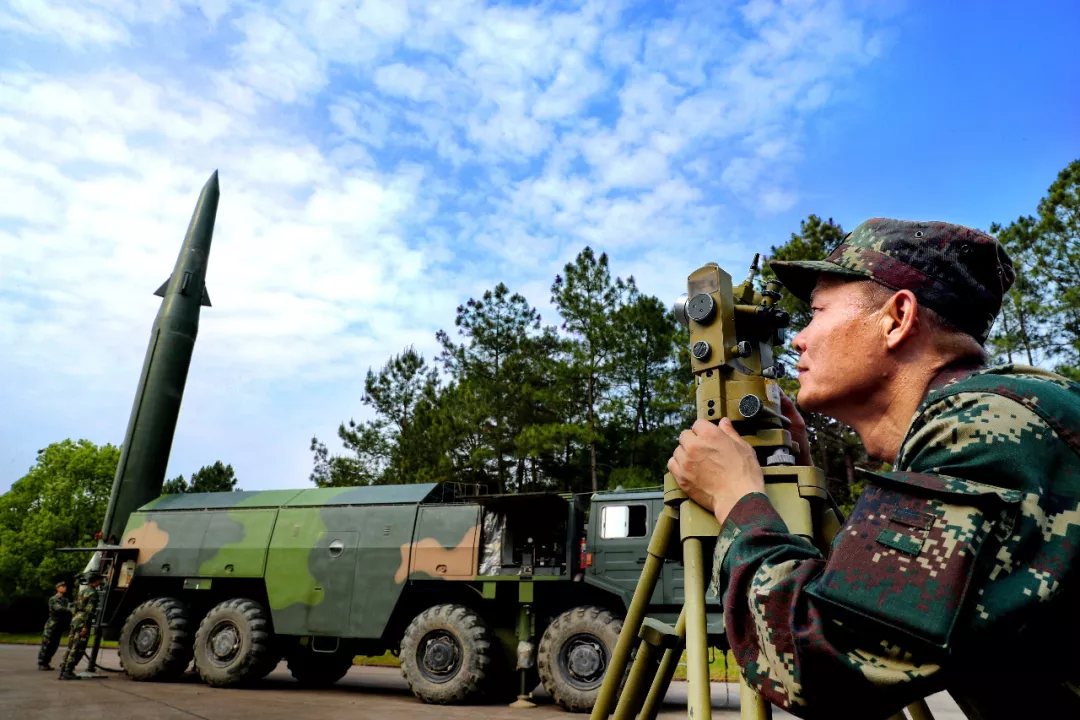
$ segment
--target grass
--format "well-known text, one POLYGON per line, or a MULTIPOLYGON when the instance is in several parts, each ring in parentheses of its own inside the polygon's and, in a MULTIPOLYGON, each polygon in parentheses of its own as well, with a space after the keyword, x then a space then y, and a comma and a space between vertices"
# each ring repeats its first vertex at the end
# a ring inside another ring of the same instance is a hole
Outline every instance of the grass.
POLYGON ((394 668, 400 667, 400 663, 398 659, 388 651, 380 656, 358 656, 354 659, 353 664, 359 666, 389 667, 394 668))
MULTIPOLYGON (((725 670, 725 653, 710 649, 710 660, 709 668, 710 680, 714 682, 738 682, 740 678, 737 664, 732 653, 728 650, 726 661, 726 674, 725 670)), ((684 652, 680 664, 676 669, 674 680, 687 680, 687 675, 685 663, 687 658, 684 652)))
MULTIPOLYGON (((716 650, 710 652, 710 680, 716 682, 737 682, 739 678, 738 667, 731 652, 727 652, 727 666, 725 675, 724 655, 716 650)), ((389 652, 379 656, 357 656, 354 660, 354 665, 360 666, 387 667, 395 668, 400 666, 399 660, 389 652)), ((0 644, 10 644, 39 645, 41 641, 41 634, 22 634, 0 633, 0 644)), ((686 680, 685 653, 680 664, 677 668, 674 676, 674 680, 686 680)), ((117 641, 102 641, 101 647, 116 649, 117 641)), ((65 645, 66 634, 60 644, 65 645)))

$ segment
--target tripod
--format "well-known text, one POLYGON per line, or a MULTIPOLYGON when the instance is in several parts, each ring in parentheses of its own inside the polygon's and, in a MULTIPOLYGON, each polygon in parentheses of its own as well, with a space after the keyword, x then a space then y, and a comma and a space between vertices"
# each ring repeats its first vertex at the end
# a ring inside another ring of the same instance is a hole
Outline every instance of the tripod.
MULTIPOLYGON (((843 521, 830 500, 822 471, 815 467, 794 465, 799 449, 790 437, 790 421, 780 413, 780 388, 775 381, 784 375, 783 365, 774 361, 773 348, 783 343, 789 315, 777 306, 783 284, 771 279, 760 293, 752 287, 760 259, 756 255, 746 280, 734 288, 729 274, 712 262, 695 271, 688 277, 688 292, 675 303, 676 317, 689 328, 698 417, 717 422, 727 416, 741 435, 757 452, 770 502, 784 520, 790 532, 806 538, 825 554, 843 521)), ((590 719, 607 720, 625 675, 626 680, 614 712, 614 720, 654 720, 685 648, 687 661, 689 720, 712 720, 705 600, 707 565, 704 545, 715 540, 721 528, 713 515, 689 499, 669 472, 664 479, 664 510, 658 518, 651 537, 646 560, 590 719), (685 602, 675 628, 643 615, 666 559, 683 560, 685 602), (638 649, 628 676, 626 670, 635 643, 638 649)), ((742 720, 766 720, 772 717, 771 706, 744 681, 739 685, 742 720)), ((924 701, 908 706, 912 720, 933 720, 924 701)), ((907 720, 902 711, 889 720, 907 720)))

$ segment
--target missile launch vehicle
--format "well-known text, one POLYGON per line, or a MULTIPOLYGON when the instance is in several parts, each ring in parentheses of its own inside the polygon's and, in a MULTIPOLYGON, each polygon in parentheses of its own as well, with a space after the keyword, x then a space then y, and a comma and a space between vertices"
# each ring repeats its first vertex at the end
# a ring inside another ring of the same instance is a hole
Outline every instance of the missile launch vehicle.
MULTIPOLYGON (((284 659, 296 680, 310 686, 327 686, 342 678, 358 655, 396 654, 414 695, 429 703, 457 703, 524 699, 540 680, 558 703, 572 711, 589 711, 599 689, 645 560, 649 538, 664 501, 661 492, 599 493, 587 498, 553 493, 493 495, 456 483, 386 485, 160 496, 202 308, 209 305, 205 278, 219 195, 216 171, 203 188, 172 275, 156 294, 163 298, 151 335, 99 544, 88 567, 106 574, 99 638, 118 640, 123 670, 136 681, 177 680, 192 665, 205 682, 218 688, 249 684, 265 676, 284 659)), ((650 616, 673 623, 683 603, 681 567, 669 563, 651 599, 650 616)), ((712 598, 710 629, 722 633, 718 603, 712 598)))

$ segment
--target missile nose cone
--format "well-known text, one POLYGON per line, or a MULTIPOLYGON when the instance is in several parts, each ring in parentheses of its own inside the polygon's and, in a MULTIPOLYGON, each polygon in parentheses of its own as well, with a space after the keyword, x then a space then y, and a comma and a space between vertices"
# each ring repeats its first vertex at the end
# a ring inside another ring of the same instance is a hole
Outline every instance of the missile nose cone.
POLYGON ((216 205, 220 194, 220 190, 217 170, 215 170, 202 188, 198 202, 197 207, 203 206, 206 200, 213 201, 212 212, 216 212, 216 205))
POLYGON ((207 251, 211 243, 220 193, 218 178, 218 172, 215 170, 203 187, 189 225, 186 242, 189 247, 199 247, 207 251))

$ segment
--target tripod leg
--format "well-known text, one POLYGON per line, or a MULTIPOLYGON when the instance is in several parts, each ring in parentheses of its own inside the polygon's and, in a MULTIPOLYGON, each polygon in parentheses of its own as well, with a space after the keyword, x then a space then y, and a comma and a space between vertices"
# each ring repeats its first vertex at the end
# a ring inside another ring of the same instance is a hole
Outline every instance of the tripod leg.
POLYGON ((637 716, 647 692, 652 692, 651 688, 654 684, 659 667, 656 658, 661 652, 677 650, 681 643, 677 629, 653 618, 646 618, 640 632, 641 641, 625 689, 619 700, 613 720, 632 720, 637 716))
POLYGON ((745 680, 740 680, 740 716, 741 720, 771 720, 772 716, 772 706, 763 699, 752 687, 747 684, 745 680))
POLYGON ((657 714, 669 687, 685 646, 686 629, 685 610, 680 613, 675 630, 679 642, 676 646, 665 651, 657 673, 650 688, 644 704, 639 715, 639 720, 655 720, 657 714))
POLYGON ((648 555, 625 619, 623 629, 610 661, 595 704, 589 720, 605 720, 610 714, 628 663, 630 652, 642 626, 645 611, 656 585, 676 522, 677 513, 666 507, 657 520, 648 548, 648 555))
POLYGON ((703 559, 702 540, 698 537, 689 537, 683 540, 683 554, 685 570, 685 588, 684 611, 686 618, 686 639, 688 694, 688 717, 692 720, 711 720, 711 692, 708 661, 708 644, 705 605, 705 571, 703 559))
POLYGON ((646 690, 646 684, 651 678, 651 673, 655 671, 654 660, 656 648, 644 642, 640 644, 626 684, 626 688, 620 698, 612 720, 633 720, 646 690))

